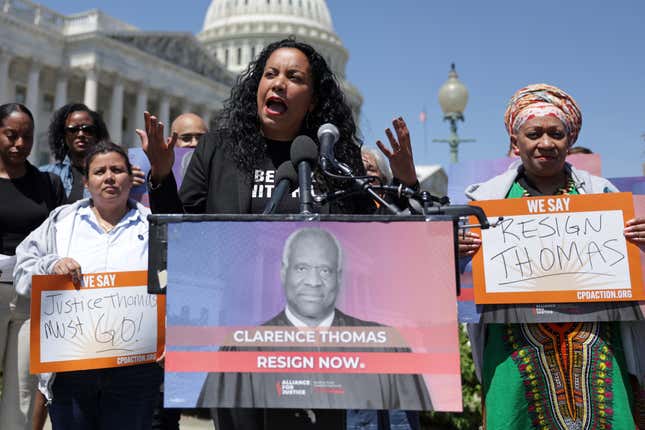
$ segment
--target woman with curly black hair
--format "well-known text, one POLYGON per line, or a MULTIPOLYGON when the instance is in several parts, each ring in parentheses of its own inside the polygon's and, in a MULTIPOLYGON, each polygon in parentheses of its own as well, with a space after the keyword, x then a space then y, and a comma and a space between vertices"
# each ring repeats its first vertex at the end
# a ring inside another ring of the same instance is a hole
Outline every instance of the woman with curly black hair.
MULTIPOLYGON (((296 136, 305 135, 315 139, 318 128, 325 123, 333 123, 338 127, 341 137, 335 148, 336 158, 350 166, 356 174, 364 175, 360 152, 361 141, 350 109, 336 79, 322 56, 308 45, 288 38, 268 45, 239 78, 222 110, 216 119, 217 128, 202 138, 189 167, 178 196, 171 171, 174 158, 173 148, 177 138, 173 136, 163 142, 163 127, 153 115, 145 114, 146 130, 137 130, 151 163, 151 207, 154 213, 261 213, 270 197, 276 168, 289 158, 291 142, 296 136)), ((373 210, 370 199, 353 197, 316 210, 337 213, 368 213, 373 210)), ((321 192, 350 186, 344 181, 331 180, 317 170, 314 174, 316 191, 321 192)), ((294 195, 284 199, 277 212, 293 213, 298 211, 297 199, 294 195)))
POLYGON ((99 141, 109 140, 109 132, 100 114, 90 109, 86 105, 78 103, 70 103, 55 111, 49 126, 48 135, 49 145, 56 162, 51 164, 41 166, 39 170, 54 173, 61 177, 69 203, 88 196, 84 190, 82 178, 83 174, 83 163, 86 152, 99 141))
MULTIPOLYGON (((365 175, 360 152, 361 143, 351 110, 336 79, 322 56, 308 45, 289 38, 268 45, 239 78, 216 121, 217 127, 200 139, 178 194, 172 170, 176 135, 163 139, 163 126, 155 116, 145 113, 146 130, 137 130, 151 165, 149 184, 151 209, 155 213, 262 213, 274 187, 275 170, 281 163, 290 159, 291 142, 298 136, 305 135, 314 139, 321 124, 332 123, 339 128, 340 138, 334 149, 336 159, 348 165, 358 175, 365 175)), ((310 414, 297 411, 293 413, 254 409, 219 409, 216 419, 217 428, 244 429, 263 429, 266 422, 277 428, 306 428, 310 414)), ((393 148, 392 153, 380 144, 390 161, 394 174, 410 186, 416 182, 411 155, 402 150, 409 146, 409 135, 403 121, 399 117, 394 124, 398 140, 387 130, 388 137, 393 148)), ((314 212, 347 213, 372 213, 375 209, 372 200, 363 196, 355 196, 323 207, 314 207, 314 212)), ((318 193, 350 187, 347 181, 329 179, 318 168, 314 173, 314 188, 318 193)), ((346 421, 345 411, 316 411, 316 419, 333 427, 346 421)), ((298 197, 293 194, 285 196, 276 210, 280 213, 298 213, 298 197)))

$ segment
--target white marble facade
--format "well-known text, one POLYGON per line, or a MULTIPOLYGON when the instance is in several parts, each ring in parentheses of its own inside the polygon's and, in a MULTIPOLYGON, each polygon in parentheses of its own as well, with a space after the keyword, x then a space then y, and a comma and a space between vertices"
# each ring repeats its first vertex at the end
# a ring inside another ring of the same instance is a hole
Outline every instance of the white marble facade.
POLYGON ((27 0, 0 0, 0 103, 18 101, 26 104, 34 114, 36 123, 36 137, 32 157, 36 163, 46 162, 49 156, 46 132, 53 111, 66 103, 81 102, 102 113, 114 141, 129 147, 139 144, 133 129, 142 127, 144 110, 155 111, 166 124, 181 112, 192 111, 201 115, 208 121, 228 96, 236 75, 227 70, 190 33, 143 32, 134 27, 95 10, 69 16, 65 16, 27 0))
POLYGON ((200 114, 206 121, 210 120, 228 96, 237 75, 267 44, 291 35, 316 47, 326 59, 336 74, 358 120, 362 101, 361 93, 344 78, 348 54, 334 30, 325 0, 213 0, 206 14, 203 30, 196 37, 189 33, 145 32, 96 10, 65 16, 29 0, 0 0, 0 103, 15 101, 24 103, 34 112, 36 123, 36 137, 32 157, 35 162, 46 162, 49 156, 46 133, 51 116, 55 109, 69 102, 82 102, 103 115, 113 140, 128 147, 139 144, 133 129, 142 127, 144 109, 157 113, 166 124, 180 113, 190 111, 200 114))
POLYGON ((359 91, 346 78, 346 66, 349 56, 340 39, 334 30, 330 13, 325 0, 212 0, 205 18, 203 28, 197 37, 212 54, 231 71, 237 73, 243 71, 246 67, 267 44, 286 37, 295 36, 297 40, 311 44, 326 60, 337 77, 352 108, 355 116, 358 120, 363 99, 359 91))

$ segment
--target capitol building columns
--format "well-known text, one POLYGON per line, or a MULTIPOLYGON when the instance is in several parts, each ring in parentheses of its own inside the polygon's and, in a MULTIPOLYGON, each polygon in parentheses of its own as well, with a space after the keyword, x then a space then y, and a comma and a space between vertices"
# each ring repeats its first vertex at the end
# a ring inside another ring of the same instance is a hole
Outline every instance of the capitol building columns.
POLYGON ((124 84, 122 79, 120 76, 116 76, 113 83, 108 126, 110 135, 113 142, 122 143, 122 138, 123 114, 124 92, 124 84))
POLYGON ((164 32, 146 32, 97 10, 92 10, 67 16, 29 0, 21 0, 18 8, 15 1, 0 0, 0 103, 17 102, 27 104, 36 119, 35 142, 31 158, 35 165, 48 162, 51 157, 46 144, 48 124, 52 114, 65 104, 84 102, 88 107, 101 113, 108 127, 112 140, 127 147, 140 145, 134 128, 144 128, 143 111, 148 110, 157 115, 169 127, 173 117, 186 109, 194 109, 209 116, 228 96, 236 77, 208 53, 195 37, 186 33, 164 32))
POLYGON ((138 87, 136 97, 134 124, 136 129, 145 129, 145 123, 143 115, 144 111, 148 110, 148 89, 142 81, 138 87))
POLYGON ((8 51, 4 49, 0 48, 0 103, 4 103, 8 99, 9 67, 12 57, 8 51))
POLYGON ((69 77, 69 71, 65 69, 59 69, 57 72, 57 78, 55 90, 54 103, 54 107, 60 107, 67 104, 68 93, 69 77))
POLYGON ((32 111, 36 120, 35 146, 31 156, 35 163, 45 163, 51 155, 46 147, 48 123, 53 113, 65 104, 82 102, 101 113, 109 129, 112 140, 125 146, 139 146, 135 128, 144 128, 143 110, 148 110, 160 118, 168 134, 173 119, 183 112, 194 112, 202 117, 209 125, 229 95, 238 73, 245 70, 267 44, 294 34, 300 40, 313 44, 327 60, 336 73, 357 116, 362 102, 360 94, 344 77, 348 54, 334 30, 325 0, 288 1, 246 0, 242 1, 212 0, 201 31, 196 37, 189 34, 161 31, 147 32, 95 9, 67 16, 30 0, 0 0, 0 104, 14 101, 25 103, 32 111))
POLYGON ((98 101, 99 79, 99 71, 97 65, 89 66, 85 71, 84 101, 84 103, 87 107, 93 110, 98 110, 98 101))
POLYGON ((25 103, 32 111, 36 120, 35 146, 32 155, 35 163, 45 163, 50 156, 46 147, 47 127, 53 112, 67 103, 82 102, 102 114, 109 129, 112 140, 125 146, 139 146, 134 129, 144 127, 143 111, 148 110, 159 117, 169 134, 172 119, 181 113, 194 112, 201 116, 209 125, 229 95, 238 73, 245 70, 267 44, 295 34, 298 39, 314 45, 327 60, 338 77, 357 117, 362 101, 360 93, 344 78, 348 54, 334 28, 325 0, 277 0, 211 1, 202 30, 196 37, 189 34, 159 31, 147 32, 95 9, 68 16, 29 0, 0 0, 0 103, 15 101, 25 103))
POLYGON ((170 130, 171 122, 170 113, 171 101, 169 95, 163 93, 160 98, 159 107, 158 117, 160 122, 164 123, 164 133, 166 136, 170 134, 170 130))
MULTIPOLYGON (((34 119, 34 129, 37 130, 40 123, 39 114, 40 108, 39 104, 40 94, 40 78, 42 66, 39 62, 32 60, 29 67, 27 85, 25 104, 32 112, 34 119)), ((33 153, 37 153, 39 141, 41 139, 34 139, 34 143, 32 149, 33 153)))

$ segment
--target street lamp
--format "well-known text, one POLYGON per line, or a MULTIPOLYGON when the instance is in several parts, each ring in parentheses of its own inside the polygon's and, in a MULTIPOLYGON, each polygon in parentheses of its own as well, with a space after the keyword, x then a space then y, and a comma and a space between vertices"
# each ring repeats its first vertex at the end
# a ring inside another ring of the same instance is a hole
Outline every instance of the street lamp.
POLYGON ((451 136, 447 139, 433 139, 433 142, 443 142, 449 144, 451 155, 451 163, 458 163, 458 147, 460 143, 470 142, 474 142, 474 139, 459 139, 457 132, 457 121, 464 121, 463 110, 464 112, 468 99, 468 91, 466 87, 458 78, 454 63, 452 63, 450 73, 449 71, 448 79, 442 86, 439 91, 439 103, 444 115, 444 121, 450 121, 451 136))

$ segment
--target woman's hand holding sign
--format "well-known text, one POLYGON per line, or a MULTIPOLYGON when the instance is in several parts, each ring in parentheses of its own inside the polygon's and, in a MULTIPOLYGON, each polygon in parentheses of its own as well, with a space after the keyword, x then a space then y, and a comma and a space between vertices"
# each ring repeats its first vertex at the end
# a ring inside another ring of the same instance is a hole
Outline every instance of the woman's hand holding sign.
POLYGON ((463 230, 462 232, 458 234, 458 249, 459 257, 472 257, 477 251, 481 246, 482 242, 480 238, 477 234, 470 231, 463 230))
POLYGON ((627 221, 624 231, 624 234, 627 240, 637 245, 642 250, 640 251, 645 251, 645 217, 637 217, 627 221))
POLYGON ((72 258, 66 257, 62 258, 55 263, 53 267, 53 274, 62 275, 70 275, 73 283, 75 287, 80 287, 81 283, 81 268, 79 263, 72 258))

